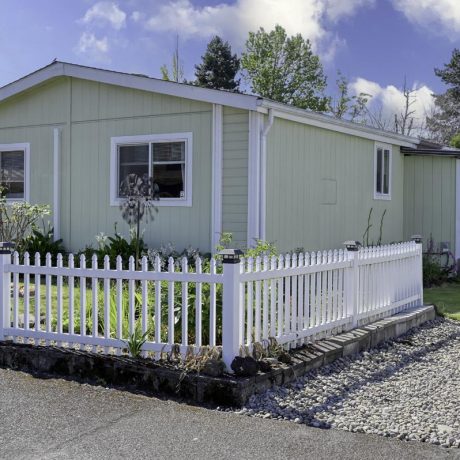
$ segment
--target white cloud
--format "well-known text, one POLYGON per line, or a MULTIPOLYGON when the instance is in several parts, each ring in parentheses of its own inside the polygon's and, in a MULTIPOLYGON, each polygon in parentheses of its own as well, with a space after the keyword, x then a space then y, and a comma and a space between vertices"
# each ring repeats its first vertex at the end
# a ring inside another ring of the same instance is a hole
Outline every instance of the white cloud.
MULTIPOLYGON (((158 32, 178 32, 183 38, 196 37, 207 38, 216 33, 230 40, 236 47, 240 47, 244 44, 249 31, 256 31, 260 26, 270 31, 277 24, 283 25, 289 35, 300 33, 311 41, 315 50, 321 44, 332 42, 332 48, 336 47, 338 42, 336 37, 326 30, 324 23, 328 21, 337 21, 343 17, 352 15, 360 8, 374 4, 374 0, 290 0, 288 3, 280 0, 236 0, 233 4, 224 3, 214 6, 196 6, 189 0, 170 0, 157 9, 156 13, 147 20, 146 24, 149 29, 158 32)), ((326 45, 327 51, 331 48, 326 45)))
POLYGON ((139 22, 143 20, 145 16, 145 14, 139 11, 133 11, 130 17, 132 21, 137 22, 139 22))
POLYGON ((92 59, 99 61, 107 61, 107 54, 109 50, 109 46, 107 36, 100 39, 97 39, 95 35, 88 32, 84 32, 81 36, 75 50, 77 54, 84 54, 88 56, 92 59))
POLYGON ((327 17, 331 20, 335 22, 343 18, 348 16, 352 16, 359 9, 375 5, 375 0, 325 0, 325 10, 327 17))
MULTIPOLYGON (((351 92, 355 94, 364 93, 372 95, 369 105, 370 110, 381 109, 382 120, 392 123, 395 114, 399 114, 404 112, 405 98, 402 89, 389 85, 385 87, 380 86, 378 83, 361 78, 358 78, 353 82, 349 84, 351 92)), ((413 101, 410 110, 414 110, 415 124, 420 125, 425 119, 427 114, 431 112, 434 106, 433 91, 425 85, 420 85, 415 83, 411 86, 413 101)))
MULTIPOLYGON (((448 34, 460 32, 460 0, 392 0, 394 7, 405 15, 410 22, 429 28, 437 33, 442 32, 448 34)), ((451 39, 458 38, 456 36, 451 39)))
POLYGON ((114 29, 119 30, 126 26, 126 13, 119 8, 117 4, 109 1, 101 1, 96 3, 89 9, 87 11, 81 21, 83 23, 88 24, 92 23, 101 25, 110 24, 114 29))

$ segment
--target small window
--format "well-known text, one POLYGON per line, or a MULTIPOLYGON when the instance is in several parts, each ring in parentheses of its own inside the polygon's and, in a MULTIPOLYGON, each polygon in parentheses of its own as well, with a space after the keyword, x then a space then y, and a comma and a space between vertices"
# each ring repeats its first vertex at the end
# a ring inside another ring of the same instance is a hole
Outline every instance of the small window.
POLYGON ((375 156, 375 164, 374 169, 375 173, 374 194, 375 199, 391 199, 391 147, 383 145, 376 145, 375 156))
POLYGON ((115 204, 126 195, 127 184, 137 180, 142 183, 146 183, 149 178, 159 199, 156 204, 160 206, 187 206, 191 205, 191 132, 182 134, 137 136, 131 136, 112 138, 112 156, 115 152, 115 172, 116 177, 112 189, 112 204, 115 204))
POLYGON ((6 145, 0 145, 0 184, 4 191, 5 197, 10 201, 27 199, 26 192, 27 192, 26 175, 26 161, 28 150, 28 144, 8 144, 6 145))

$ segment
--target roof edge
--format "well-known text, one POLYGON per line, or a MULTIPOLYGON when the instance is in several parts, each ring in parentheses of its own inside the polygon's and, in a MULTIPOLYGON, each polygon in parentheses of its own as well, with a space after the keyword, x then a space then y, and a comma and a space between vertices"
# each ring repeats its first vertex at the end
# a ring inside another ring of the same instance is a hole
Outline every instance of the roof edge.
POLYGON ((267 109, 273 109, 276 116, 293 121, 343 133, 380 142, 387 142, 394 141, 391 143, 404 147, 415 148, 421 140, 414 138, 383 130, 332 117, 327 115, 310 111, 263 99, 259 103, 260 107, 267 109))
POLYGON ((216 104, 225 105, 248 110, 257 110, 259 96, 249 95, 205 88, 157 79, 149 77, 90 67, 57 61, 0 88, 0 102, 12 97, 56 77, 65 76, 104 83, 158 93, 216 104))

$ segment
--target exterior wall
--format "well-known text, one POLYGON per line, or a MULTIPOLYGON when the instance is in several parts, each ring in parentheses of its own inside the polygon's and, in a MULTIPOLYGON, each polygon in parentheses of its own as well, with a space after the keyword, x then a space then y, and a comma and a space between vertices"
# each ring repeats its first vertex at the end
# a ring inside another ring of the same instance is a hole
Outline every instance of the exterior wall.
MULTIPOLYGON (((67 123, 69 112, 69 83, 67 79, 64 78, 52 81, 37 88, 33 91, 26 92, 1 104, 0 105, 0 144, 17 143, 30 143, 30 202, 36 203, 53 205, 53 128, 60 127, 63 131, 63 135, 67 138, 69 132, 67 123)), ((68 152, 62 151, 63 155, 68 156, 68 152)))
POLYGON ((161 206, 153 221, 145 225, 144 238, 149 245, 155 246, 172 241, 179 250, 190 245, 204 251, 210 251, 211 199, 211 134, 212 108, 210 104, 75 79, 62 78, 6 102, 0 106, 0 143, 31 142, 31 201, 51 204, 53 180, 52 166, 53 146, 53 127, 62 125, 61 153, 61 234, 67 247, 74 251, 95 243, 95 235, 100 232, 112 234, 114 222, 119 222, 118 229, 127 236, 128 229, 117 206, 110 206, 109 192, 110 138, 115 136, 183 132, 193 132, 193 202, 191 207, 173 207, 161 206))
POLYGON ((456 158, 433 156, 406 156, 404 160, 404 234, 406 239, 413 234, 419 234, 423 236, 425 243, 432 236, 437 249, 440 242, 448 242, 453 252, 455 247, 456 189, 456 158))
POLYGON ((224 107, 223 128, 223 167, 222 226, 223 232, 231 232, 233 235, 233 240, 236 245, 240 247, 245 247, 247 243, 247 223, 248 201, 248 147, 249 125, 249 112, 242 110, 224 107))
POLYGON ((392 187, 391 200, 374 200, 374 142, 360 138, 281 119, 276 118, 267 139, 266 239, 274 242, 280 251, 288 251, 300 247, 309 250, 340 248, 345 240, 362 240, 366 229, 369 210, 373 208, 372 223, 369 240, 376 242, 379 236, 380 221, 383 211, 387 211, 383 223, 383 243, 403 240, 403 157, 398 146, 392 146, 392 187))

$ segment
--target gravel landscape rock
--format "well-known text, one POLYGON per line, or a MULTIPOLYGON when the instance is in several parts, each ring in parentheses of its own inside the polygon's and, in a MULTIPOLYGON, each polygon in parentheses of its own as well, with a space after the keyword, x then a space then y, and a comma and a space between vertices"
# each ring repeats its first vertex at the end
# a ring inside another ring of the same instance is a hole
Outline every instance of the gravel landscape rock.
POLYGON ((262 394, 253 396, 238 413, 258 417, 292 421, 320 428, 333 428, 353 432, 374 434, 409 441, 425 442, 453 448, 460 448, 460 322, 443 319, 436 319, 410 331, 405 335, 391 342, 386 342, 377 348, 349 357, 339 359, 331 364, 310 372, 288 385, 271 389, 262 394))

